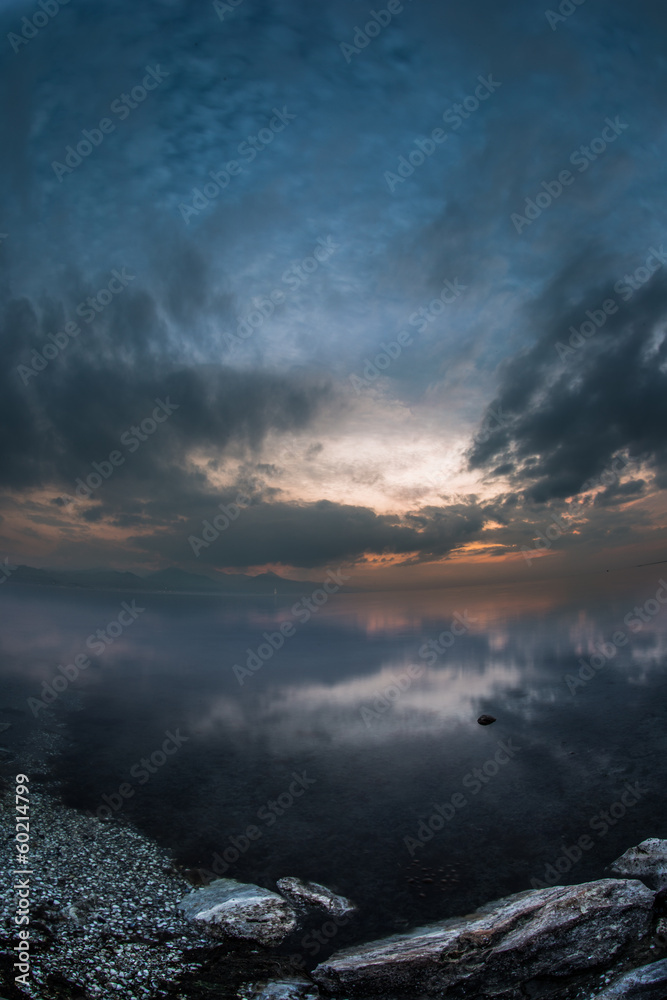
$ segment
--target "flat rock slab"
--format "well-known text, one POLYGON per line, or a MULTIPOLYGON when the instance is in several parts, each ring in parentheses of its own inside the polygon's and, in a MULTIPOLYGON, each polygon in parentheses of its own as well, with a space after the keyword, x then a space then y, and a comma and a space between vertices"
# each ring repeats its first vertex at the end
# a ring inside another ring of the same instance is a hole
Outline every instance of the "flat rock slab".
POLYGON ((605 990, 596 996, 594 1000, 665 1000, 667 996, 667 958, 624 974, 605 990))
POLYGON ((266 945, 277 945, 296 928, 296 913, 283 897, 278 894, 252 884, 245 884, 229 879, 217 879, 207 886, 189 893, 178 905, 199 930, 216 937, 231 937, 250 940, 266 945))
POLYGON ((502 998, 526 995, 552 996, 566 978, 587 972, 609 963, 649 932, 654 893, 639 881, 607 879, 580 885, 529 890, 489 903, 468 916, 453 918, 384 939, 340 951, 314 969, 313 978, 336 996, 409 998, 415 1000, 444 997, 502 998))
POLYGON ((660 889, 667 886, 667 840, 655 838, 649 838, 627 851, 610 866, 610 870, 614 875, 640 879, 654 889, 660 889))
POLYGON ((334 893, 326 887, 317 883, 306 881, 293 877, 286 877, 278 880, 277 885, 279 890, 291 903, 299 908, 317 907, 326 911, 333 915, 341 916, 350 914, 355 911, 356 907, 349 899, 334 893))

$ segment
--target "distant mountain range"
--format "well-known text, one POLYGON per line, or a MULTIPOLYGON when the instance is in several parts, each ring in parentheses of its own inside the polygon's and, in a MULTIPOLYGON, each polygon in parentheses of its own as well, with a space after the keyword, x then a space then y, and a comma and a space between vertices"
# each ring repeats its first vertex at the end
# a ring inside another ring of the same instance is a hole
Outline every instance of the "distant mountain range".
POLYGON ((217 574, 216 578, 195 574, 176 568, 164 569, 142 577, 130 572, 122 572, 110 570, 61 570, 39 569, 21 565, 13 570, 6 580, 7 584, 24 584, 92 589, 108 589, 124 591, 164 592, 220 595, 247 595, 251 596, 298 595, 310 593, 317 585, 309 581, 290 581, 270 572, 254 576, 239 574, 217 574))

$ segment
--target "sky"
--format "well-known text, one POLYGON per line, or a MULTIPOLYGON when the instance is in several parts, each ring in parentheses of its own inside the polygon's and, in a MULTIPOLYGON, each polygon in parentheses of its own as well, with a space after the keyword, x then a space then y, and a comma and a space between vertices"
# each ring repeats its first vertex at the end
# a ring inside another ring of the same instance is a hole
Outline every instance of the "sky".
POLYGON ((667 9, 657 0, 565 0, 549 9, 535 0, 470 0, 466 5, 409 0, 371 7, 358 0, 216 0, 2 2, 0 6, 1 141, 0 278, 0 558, 39 567, 117 569, 145 573, 171 566, 205 574, 272 571, 294 579, 316 579, 341 565, 358 587, 398 588, 519 579, 632 566, 667 557, 665 494, 667 487, 667 241, 664 196, 667 168, 667 9))

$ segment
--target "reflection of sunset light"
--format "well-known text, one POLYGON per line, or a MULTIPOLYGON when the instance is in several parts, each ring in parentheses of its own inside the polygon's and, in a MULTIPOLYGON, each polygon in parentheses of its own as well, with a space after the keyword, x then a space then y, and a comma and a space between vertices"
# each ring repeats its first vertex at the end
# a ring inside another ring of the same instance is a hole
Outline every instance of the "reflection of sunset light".
MULTIPOLYGON (((456 612, 468 611, 472 619, 471 632, 487 629, 497 629, 499 623, 518 618, 526 618, 553 610, 560 602, 562 595, 559 589, 553 586, 496 585, 482 588, 469 587, 395 593, 391 591, 363 595, 363 600, 353 593, 339 592, 317 611, 317 620, 323 621, 329 618, 339 618, 370 635, 403 632, 408 629, 429 629, 440 623, 440 630, 456 612)), ((276 627, 285 620, 292 620, 291 608, 298 599, 296 594, 294 598, 280 597, 277 608, 249 609, 248 620, 259 628, 276 627)))
POLYGON ((445 722, 468 722, 475 717, 476 706, 496 693, 517 686, 522 674, 517 666, 495 662, 486 664, 480 669, 453 659, 453 663, 437 668, 426 667, 420 662, 423 672, 382 709, 384 690, 397 688, 396 679, 406 675, 407 662, 383 667, 370 676, 358 677, 334 685, 316 684, 283 688, 273 692, 265 707, 262 720, 273 729, 276 740, 290 739, 297 720, 309 719, 317 732, 328 731, 337 741, 368 742, 408 728, 421 734, 441 730, 445 722), (374 704, 381 707, 379 715, 369 727, 361 714, 361 708, 373 709, 374 704))

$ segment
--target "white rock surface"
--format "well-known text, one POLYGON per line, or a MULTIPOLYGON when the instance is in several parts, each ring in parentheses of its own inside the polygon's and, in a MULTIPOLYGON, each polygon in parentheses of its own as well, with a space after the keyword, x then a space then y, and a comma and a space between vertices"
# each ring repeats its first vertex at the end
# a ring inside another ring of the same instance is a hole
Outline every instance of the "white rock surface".
POLYGON ((313 978, 335 996, 407 998, 425 1000, 451 995, 479 998, 510 998, 535 995, 556 996, 565 977, 611 963, 623 950, 649 933, 654 893, 638 881, 607 879, 587 884, 525 891, 488 904, 469 915, 450 919, 398 935, 340 951, 314 969, 313 978))
POLYGON ((190 892, 178 905, 199 930, 216 937, 231 937, 252 940, 265 945, 277 945, 296 928, 296 913, 286 900, 278 894, 252 884, 245 884, 229 879, 218 879, 203 888, 190 892))

